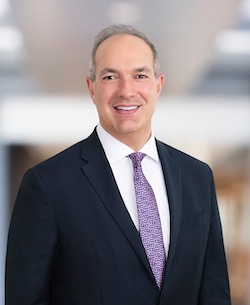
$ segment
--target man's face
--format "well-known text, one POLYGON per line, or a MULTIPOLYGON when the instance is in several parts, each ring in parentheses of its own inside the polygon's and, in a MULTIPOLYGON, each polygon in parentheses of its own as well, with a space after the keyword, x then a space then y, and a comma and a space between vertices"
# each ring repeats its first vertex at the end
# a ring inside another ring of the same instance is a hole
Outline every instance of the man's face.
POLYGON ((117 35, 109 38, 101 43, 97 50, 95 59, 96 63, 96 78, 94 82, 88 77, 87 83, 90 94, 96 106, 99 115, 100 123, 105 130, 122 142, 130 137, 138 137, 146 142, 150 136, 151 130, 151 120, 164 80, 164 76, 155 77, 152 52, 149 46, 140 38, 130 35, 117 35))

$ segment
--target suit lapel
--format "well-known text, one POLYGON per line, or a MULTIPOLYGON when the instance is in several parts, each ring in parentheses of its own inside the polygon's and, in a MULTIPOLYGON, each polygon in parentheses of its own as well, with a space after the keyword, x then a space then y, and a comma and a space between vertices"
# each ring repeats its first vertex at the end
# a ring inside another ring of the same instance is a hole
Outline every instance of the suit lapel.
POLYGON ((90 137, 83 142, 81 157, 88 162, 82 167, 83 172, 99 195, 103 203, 116 223, 121 229, 128 240, 152 276, 153 276, 138 232, 133 223, 121 197, 120 193, 115 181, 113 174, 95 130, 90 137))
MULTIPOLYGON (((121 197, 111 169, 97 135, 95 131, 90 136, 90 137, 83 142, 81 156, 87 162, 82 168, 83 172, 95 189, 113 219, 121 229, 135 251, 140 258, 151 275, 153 277, 139 234, 133 223, 121 197)), ((161 162, 166 183, 170 212, 170 246, 166 266, 166 270, 164 278, 163 285, 167 283, 169 279, 169 273, 175 252, 181 220, 181 175, 179 166, 174 157, 164 144, 157 141, 157 147, 161 162)))
POLYGON ((163 285, 168 282, 169 278, 169 273, 173 260, 177 242, 179 230, 181 222, 181 206, 182 202, 181 193, 182 195, 181 186, 181 175, 179 165, 170 151, 168 151, 167 146, 157 141, 157 145, 160 158, 166 183, 169 204, 170 214, 170 244, 168 256, 166 266, 166 270, 164 278, 163 285))

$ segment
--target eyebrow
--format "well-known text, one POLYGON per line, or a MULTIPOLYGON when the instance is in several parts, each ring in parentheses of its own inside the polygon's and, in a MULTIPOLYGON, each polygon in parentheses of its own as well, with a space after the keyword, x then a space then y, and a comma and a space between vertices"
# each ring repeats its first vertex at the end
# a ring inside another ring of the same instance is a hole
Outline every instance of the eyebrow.
POLYGON ((145 66, 143 67, 141 67, 134 69, 134 72, 150 72, 151 70, 151 69, 145 66))
POLYGON ((118 73, 118 70, 111 68, 105 68, 101 70, 100 73, 101 76, 109 73, 118 73))
MULTIPOLYGON (((100 73, 101 76, 106 74, 111 73, 118 74, 119 72, 119 70, 114 68, 105 68, 101 70, 100 73)), ((148 67, 144 66, 145 67, 139 67, 132 70, 132 72, 147 72, 147 73, 151 71, 148 67)))

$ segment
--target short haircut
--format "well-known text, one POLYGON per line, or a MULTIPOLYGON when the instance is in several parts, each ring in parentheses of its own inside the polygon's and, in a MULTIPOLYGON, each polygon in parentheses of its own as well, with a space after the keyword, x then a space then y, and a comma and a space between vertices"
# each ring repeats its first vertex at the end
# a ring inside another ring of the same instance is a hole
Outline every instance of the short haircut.
POLYGON ((116 25, 112 25, 106 28, 99 32, 95 38, 94 43, 94 45, 91 54, 89 68, 89 75, 93 82, 96 78, 96 62, 95 60, 96 52, 100 44, 104 41, 110 37, 117 35, 132 35, 142 39, 150 48, 152 52, 153 56, 153 60, 154 70, 155 76, 158 77, 160 73, 160 68, 158 56, 157 52, 154 45, 153 44, 144 34, 133 27, 128 25, 122 25, 120 24, 116 25))

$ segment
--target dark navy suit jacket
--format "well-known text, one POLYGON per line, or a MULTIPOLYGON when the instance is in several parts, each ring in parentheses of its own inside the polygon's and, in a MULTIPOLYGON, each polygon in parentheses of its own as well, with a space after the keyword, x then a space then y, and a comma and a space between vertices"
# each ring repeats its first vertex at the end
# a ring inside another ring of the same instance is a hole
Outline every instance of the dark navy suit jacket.
POLYGON ((212 174, 207 165, 177 150, 157 141, 157 146, 164 174, 170 207, 171 230, 169 251, 162 290, 158 290, 138 233, 123 202, 99 139, 95 130, 90 137, 31 169, 24 176, 15 204, 9 233, 6 270, 6 305, 163 305, 230 305, 230 300, 227 270, 220 222, 212 174))

